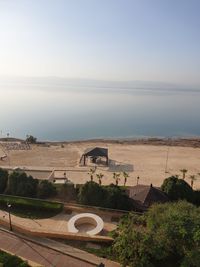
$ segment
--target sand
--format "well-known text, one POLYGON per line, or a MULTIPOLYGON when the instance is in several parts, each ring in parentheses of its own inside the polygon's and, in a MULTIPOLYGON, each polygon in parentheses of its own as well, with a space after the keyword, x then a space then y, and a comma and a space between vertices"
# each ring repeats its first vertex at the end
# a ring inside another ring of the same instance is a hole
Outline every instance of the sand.
MULTIPOLYGON (((109 184, 114 181, 112 177, 113 172, 127 171, 129 174, 127 185, 131 186, 136 184, 138 175, 140 184, 152 184, 155 186, 160 186, 165 178, 176 174, 182 176, 181 169, 187 169, 186 180, 190 183, 189 175, 196 175, 197 180, 193 183, 196 189, 200 189, 200 176, 196 174, 200 172, 200 147, 196 146, 192 147, 179 144, 181 143, 168 146, 164 143, 149 143, 115 142, 88 141, 86 142, 81 142, 63 143, 63 146, 59 143, 54 143, 46 145, 31 145, 31 150, 12 150, 6 151, 8 158, 0 161, 0 166, 23 167, 39 170, 39 169, 60 170, 55 172, 56 177, 63 177, 63 173, 66 169, 67 176, 72 182, 80 184, 85 182, 90 179, 88 172, 92 165, 90 162, 86 167, 79 166, 79 161, 82 154, 86 148, 99 146, 100 147, 107 147, 109 150, 110 167, 98 166, 96 173, 103 173, 104 175, 102 182, 104 184, 109 184), (168 154, 168 163, 167 160, 167 152, 168 154)), ((124 180, 122 175, 119 184, 123 185, 124 180)), ((0 147, 0 156, 4 155, 4 151, 0 147)))

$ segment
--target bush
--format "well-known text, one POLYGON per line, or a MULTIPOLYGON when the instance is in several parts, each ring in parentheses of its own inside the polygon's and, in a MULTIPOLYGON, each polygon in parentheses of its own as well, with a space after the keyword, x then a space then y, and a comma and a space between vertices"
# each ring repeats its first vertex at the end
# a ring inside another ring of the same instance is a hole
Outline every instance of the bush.
POLYGON ((86 182, 80 189, 79 196, 78 194, 78 199, 80 203, 85 205, 104 206, 105 194, 105 190, 98 184, 92 181, 88 181, 90 182, 86 182))
POLYGON ((106 200, 104 204, 105 207, 108 208, 126 210, 130 210, 133 208, 132 201, 128 196, 125 191, 118 186, 113 184, 110 185, 105 187, 106 195, 106 200))
POLYGON ((113 245, 113 253, 121 263, 123 265, 121 266, 140 267, 199 267, 200 257, 200 233, 199 229, 200 215, 200 209, 187 202, 182 201, 180 202, 154 205, 149 209, 147 213, 142 216, 130 215, 121 221, 115 234, 115 239, 113 245))
POLYGON ((8 267, 30 267, 30 265, 18 257, 7 253, 3 251, 0 251, 0 263, 3 263, 3 266, 8 267))
POLYGON ((200 191, 199 190, 195 190, 194 192, 193 190, 193 204, 198 205, 196 206, 200 206, 200 191))
POLYGON ((57 190, 58 196, 58 198, 63 200, 64 201, 72 201, 77 200, 77 197, 78 193, 77 193, 73 183, 65 183, 63 184, 55 184, 57 190))
POLYGON ((193 190, 189 184, 185 181, 174 176, 172 176, 170 177, 165 179, 161 187, 162 191, 164 191, 168 196, 171 200, 186 200, 190 202, 193 202, 194 195, 193 194, 193 190))
POLYGON ((23 172, 19 172, 15 171, 11 173, 8 178, 9 180, 7 189, 6 193, 8 194, 26 197, 36 197, 37 193, 37 190, 38 180, 33 178, 32 176, 27 176, 27 174, 23 172))
POLYGON ((29 210, 33 210, 50 211, 60 212, 63 208, 63 203, 47 201, 36 199, 27 198, 14 196, 8 195, 0 195, 0 207, 6 208, 7 207, 7 203, 9 203, 12 205, 13 209, 18 208, 29 210))
POLYGON ((7 186, 8 176, 8 171, 1 168, 0 169, 0 195, 2 192, 3 194, 7 186))
POLYGON ((38 185, 37 190, 37 196, 40 198, 45 198, 54 197, 57 193, 55 186, 50 182, 46 180, 41 181, 38 185))
POLYGON ((132 200, 126 195, 125 191, 118 186, 113 184, 106 186, 103 187, 93 181, 89 181, 84 185, 80 188, 79 192, 78 199, 81 204, 88 205, 97 206, 107 208, 118 209, 127 210, 131 210, 132 208, 132 200))
POLYGON ((28 137, 27 135, 26 141, 27 143, 34 144, 37 142, 37 138, 31 135, 29 135, 28 137))

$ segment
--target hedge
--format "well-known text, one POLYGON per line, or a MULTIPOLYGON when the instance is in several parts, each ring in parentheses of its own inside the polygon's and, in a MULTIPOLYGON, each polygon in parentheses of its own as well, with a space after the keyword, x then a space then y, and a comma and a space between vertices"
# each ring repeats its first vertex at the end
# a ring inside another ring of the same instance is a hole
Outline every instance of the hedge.
POLYGON ((30 267, 30 265, 18 257, 14 255, 12 255, 6 252, 0 250, 0 264, 1 264, 0 266, 11 267, 30 267))
POLYGON ((0 207, 6 208, 8 202, 12 206, 16 208, 22 208, 32 210, 48 211, 59 212, 63 210, 63 203, 57 202, 45 201, 45 200, 29 198, 14 196, 10 195, 6 195, 0 194, 0 207))

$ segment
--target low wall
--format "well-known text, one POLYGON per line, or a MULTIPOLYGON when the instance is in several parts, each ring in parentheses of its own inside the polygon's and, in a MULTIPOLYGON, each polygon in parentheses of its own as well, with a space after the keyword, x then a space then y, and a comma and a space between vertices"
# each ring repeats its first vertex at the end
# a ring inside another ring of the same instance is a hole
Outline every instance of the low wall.
MULTIPOLYGON (((24 234, 28 236, 33 236, 50 238, 65 239, 75 240, 84 241, 106 242, 111 242, 114 240, 110 237, 106 236, 98 236, 100 235, 93 236, 82 234, 75 234, 67 232, 49 231, 44 231, 46 230, 41 231, 30 229, 21 225, 14 223, 12 223, 13 232, 14 231, 24 234)), ((0 225, 5 227, 5 228, 9 229, 9 223, 7 220, 0 218, 0 225)))
POLYGON ((100 207, 90 206, 85 205, 81 205, 69 203, 70 204, 64 203, 64 210, 66 210, 66 211, 70 209, 76 212, 93 212, 100 215, 106 215, 118 217, 120 218, 121 217, 124 215, 130 213, 127 211, 117 210, 104 208, 100 207))

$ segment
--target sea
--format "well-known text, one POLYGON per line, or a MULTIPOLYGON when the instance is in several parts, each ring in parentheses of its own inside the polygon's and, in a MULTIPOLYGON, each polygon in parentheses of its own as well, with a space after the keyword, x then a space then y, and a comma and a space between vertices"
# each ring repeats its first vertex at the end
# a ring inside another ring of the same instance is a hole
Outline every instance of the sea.
POLYGON ((174 137, 193 137, 200 136, 200 90, 173 88, 147 88, 116 87, 112 86, 77 86, 68 84, 56 85, 46 85, 38 83, 26 83, 22 86, 19 84, 8 85, 0 84, 0 137, 10 136, 11 137, 26 138, 30 134, 42 141, 58 141, 94 139, 127 139, 132 138, 161 137, 167 138, 174 137))

